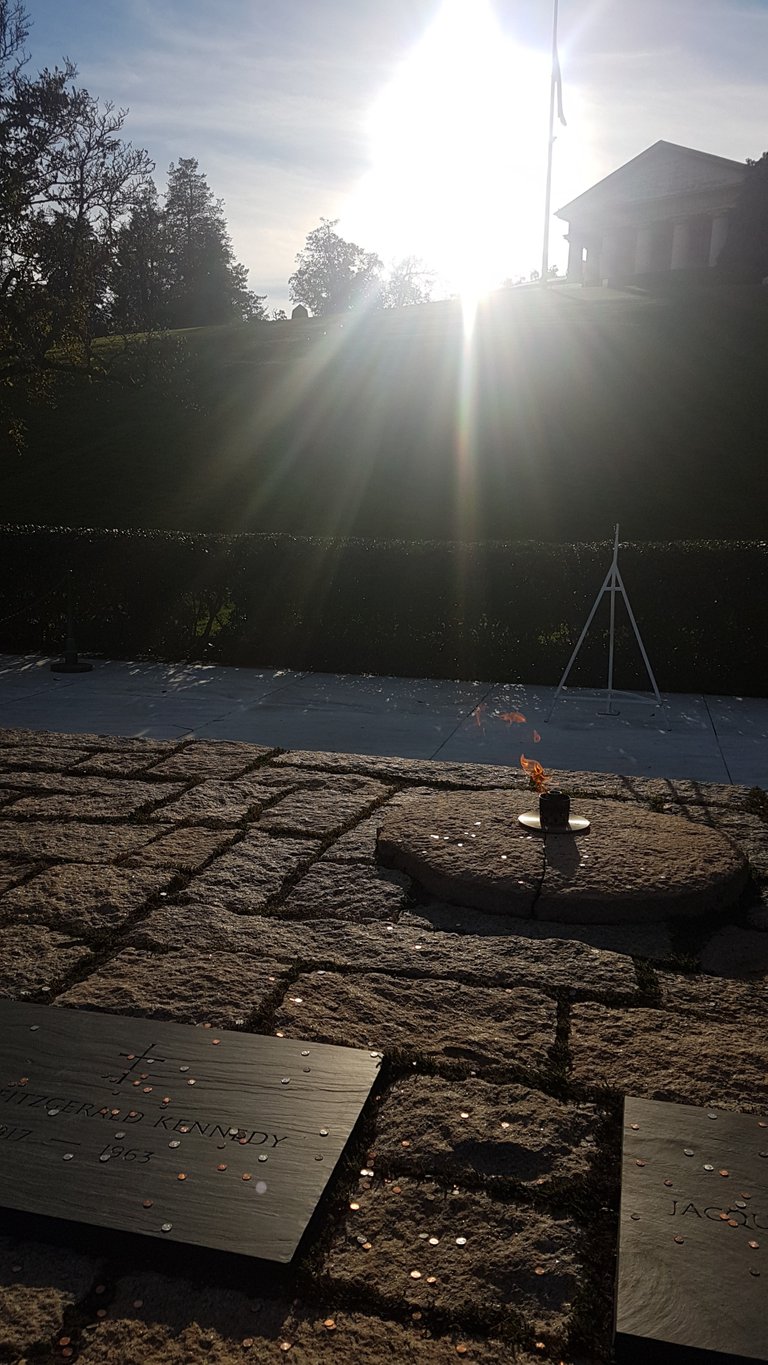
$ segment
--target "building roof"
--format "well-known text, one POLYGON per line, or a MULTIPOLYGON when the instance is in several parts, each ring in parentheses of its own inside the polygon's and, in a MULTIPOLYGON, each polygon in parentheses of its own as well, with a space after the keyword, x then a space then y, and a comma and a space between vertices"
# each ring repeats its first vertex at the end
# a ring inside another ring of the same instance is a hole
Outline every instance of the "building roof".
POLYGON ((651 200, 740 184, 746 172, 746 164, 677 144, 660 140, 618 168, 557 211, 555 215, 568 221, 583 214, 594 214, 619 205, 651 200))

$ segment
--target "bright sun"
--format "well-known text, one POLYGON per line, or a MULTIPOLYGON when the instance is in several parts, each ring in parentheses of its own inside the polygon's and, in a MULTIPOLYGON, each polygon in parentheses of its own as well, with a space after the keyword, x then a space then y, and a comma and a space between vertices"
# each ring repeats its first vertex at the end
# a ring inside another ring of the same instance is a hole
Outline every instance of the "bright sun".
POLYGON ((444 0, 436 19, 375 104, 370 117, 371 168, 342 215, 343 230, 388 259, 417 254, 438 274, 445 290, 473 299, 508 277, 527 272, 536 265, 541 226, 549 74, 547 57, 521 49, 503 30, 488 0, 444 0))

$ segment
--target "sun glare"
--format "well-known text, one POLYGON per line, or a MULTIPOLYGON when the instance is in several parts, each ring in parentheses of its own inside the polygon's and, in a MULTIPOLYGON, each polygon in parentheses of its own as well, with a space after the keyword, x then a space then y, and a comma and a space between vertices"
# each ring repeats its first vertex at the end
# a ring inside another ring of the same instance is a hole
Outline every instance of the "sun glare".
POLYGON ((343 215, 342 226, 389 258, 415 254, 437 272, 444 289, 470 302, 507 278, 534 268, 539 240, 549 79, 547 57, 524 50, 504 31, 489 0, 445 0, 433 23, 376 102, 370 117, 371 168, 343 215))

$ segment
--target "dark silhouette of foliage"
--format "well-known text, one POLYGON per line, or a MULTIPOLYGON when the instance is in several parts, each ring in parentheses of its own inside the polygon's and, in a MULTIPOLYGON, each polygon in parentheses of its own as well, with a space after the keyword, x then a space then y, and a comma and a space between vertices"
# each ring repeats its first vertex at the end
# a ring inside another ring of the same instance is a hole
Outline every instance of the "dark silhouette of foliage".
MULTIPOLYGON (((148 153, 123 139, 126 111, 99 100, 77 85, 77 70, 71 62, 30 76, 25 46, 29 25, 23 0, 0 0, 0 396, 13 386, 39 398, 51 393, 52 376, 62 372, 134 383, 148 376, 151 344, 160 328, 211 324, 264 316, 263 299, 247 289, 247 270, 235 260, 221 201, 215 199, 195 159, 182 159, 170 169, 165 207, 160 208, 148 153), (116 330, 123 333, 123 346, 94 345, 96 338, 116 330)), ((7 419, 17 444, 22 430, 17 411, 7 419)))
POLYGON ((181 327, 217 324, 229 321, 264 316, 263 299, 247 289, 247 268, 236 262, 223 211, 223 201, 215 199, 195 158, 180 158, 177 164, 170 167, 163 219, 166 250, 167 283, 166 314, 168 326, 181 327))
POLYGON ((70 62, 34 77, 27 75, 23 45, 28 27, 23 5, 0 0, 0 383, 42 387, 48 374, 59 369, 103 373, 105 364, 95 356, 92 342, 99 328, 109 263, 117 228, 148 183, 152 165, 147 153, 122 140, 125 111, 99 101, 75 84, 76 70, 70 62))
POLYGON ((129 217, 117 232, 110 274, 109 324, 112 329, 127 333, 148 332, 160 324, 163 314, 163 301, 167 279, 166 244, 162 214, 154 184, 149 184, 137 201, 129 217))

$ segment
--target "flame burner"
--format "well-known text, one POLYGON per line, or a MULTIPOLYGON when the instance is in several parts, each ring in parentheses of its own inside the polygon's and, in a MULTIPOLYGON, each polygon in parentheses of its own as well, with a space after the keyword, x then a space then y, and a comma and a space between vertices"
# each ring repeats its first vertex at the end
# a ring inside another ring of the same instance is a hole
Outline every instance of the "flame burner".
POLYGON ((550 791, 541 791, 538 811, 530 810, 518 816, 519 823, 527 828, 547 833, 577 834, 590 829, 590 821, 585 817, 570 815, 570 799, 567 793, 557 788, 550 791))
POLYGON ((539 817, 542 828, 562 829, 568 826, 570 814, 570 798, 564 791, 557 789, 542 793, 539 798, 539 817))

